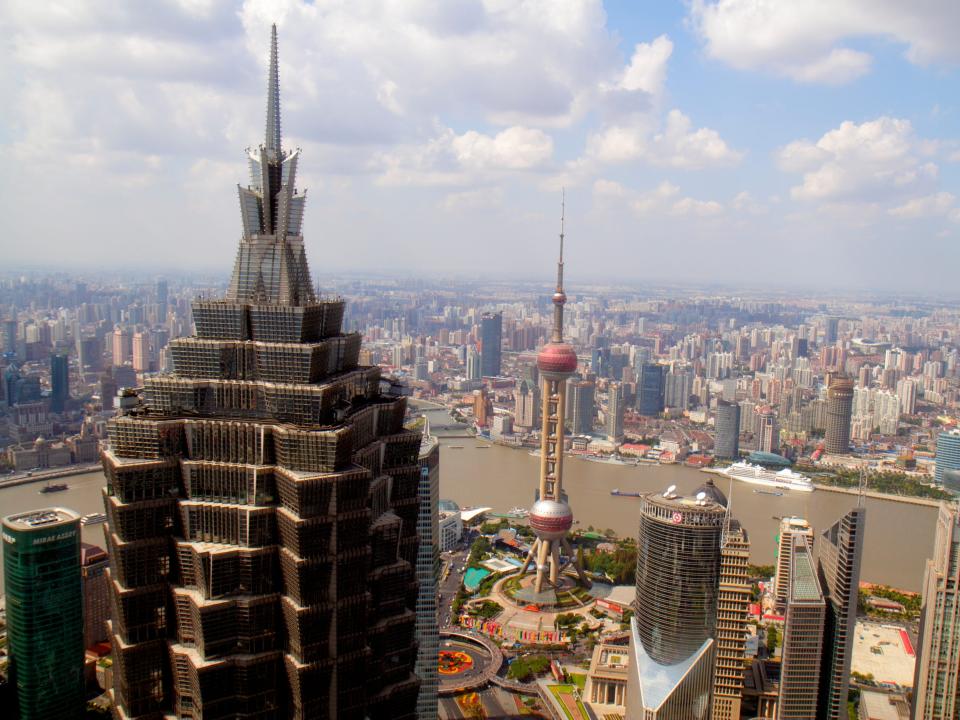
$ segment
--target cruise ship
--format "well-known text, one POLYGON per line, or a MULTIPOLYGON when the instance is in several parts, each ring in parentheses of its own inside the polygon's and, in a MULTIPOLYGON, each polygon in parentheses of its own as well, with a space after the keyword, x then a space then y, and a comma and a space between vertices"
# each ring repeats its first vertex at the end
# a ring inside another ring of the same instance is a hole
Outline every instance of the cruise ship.
POLYGON ((711 469, 710 472, 743 481, 748 483, 783 489, 812 492, 815 488, 808 477, 787 468, 777 471, 769 470, 759 465, 755 465, 742 461, 733 464, 723 469, 711 469))
POLYGON ((90 513, 92 514, 84 515, 81 519, 81 524, 85 526, 103 523, 107 521, 107 516, 103 513, 90 513))

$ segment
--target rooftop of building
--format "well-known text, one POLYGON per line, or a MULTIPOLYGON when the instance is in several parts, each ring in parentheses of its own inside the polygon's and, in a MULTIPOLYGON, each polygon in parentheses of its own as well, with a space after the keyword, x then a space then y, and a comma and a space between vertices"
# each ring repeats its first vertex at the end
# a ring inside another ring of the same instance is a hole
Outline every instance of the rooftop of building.
POLYGON ((908 720, 910 716, 910 705, 902 694, 893 694, 881 691, 862 688, 860 692, 860 716, 870 720, 908 720))
POLYGON ((791 576, 790 591, 791 601, 798 602, 814 602, 822 600, 822 594, 817 578, 813 559, 809 543, 802 537, 797 537, 794 542, 793 569, 791 576))
POLYGON ((761 451, 752 451, 748 457, 748 462, 764 465, 773 465, 783 467, 789 467, 792 463, 790 460, 778 454, 761 451))
POLYGON ((12 529, 22 531, 31 531, 42 530, 79 521, 80 516, 72 510, 57 507, 53 508, 45 508, 7 516, 3 520, 3 524, 12 529))

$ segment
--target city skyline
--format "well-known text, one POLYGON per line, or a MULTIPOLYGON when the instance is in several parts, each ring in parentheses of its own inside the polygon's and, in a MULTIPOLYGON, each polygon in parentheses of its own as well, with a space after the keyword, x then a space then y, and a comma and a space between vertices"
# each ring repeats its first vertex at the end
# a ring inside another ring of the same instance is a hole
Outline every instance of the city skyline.
POLYGON ((289 31, 290 59, 284 61, 302 91, 286 113, 288 135, 319 161, 302 177, 325 229, 310 252, 315 268, 322 251, 350 237, 352 251, 324 263, 335 271, 361 268, 372 259, 405 271, 424 266, 445 273, 499 272, 504 262, 528 269, 549 240, 548 225, 560 185, 568 186, 574 233, 591 239, 591 246, 571 249, 570 260, 585 278, 708 280, 737 272, 747 279, 863 287, 880 282, 921 291, 948 287, 960 212, 956 202, 960 132, 954 103, 957 53, 942 32, 958 9, 946 1, 913 9, 908 23, 894 2, 873 13, 853 1, 842 18, 817 3, 796 23, 785 3, 770 3, 754 16, 738 1, 662 4, 638 14, 627 4, 583 0, 555 6, 545 27, 532 4, 497 10, 467 3, 432 10, 415 4, 373 14, 363 3, 328 11, 303 3, 246 2, 103 15, 87 7, 51 16, 15 3, 4 19, 14 71, 0 79, 17 109, 0 128, 0 153, 8 170, 26 164, 28 177, 6 192, 15 238, 29 232, 31 243, 15 242, 7 259, 29 265, 38 250, 67 264, 104 256, 120 266, 144 255, 171 268, 188 248, 146 219, 176 213, 207 239, 190 249, 202 267, 211 267, 239 236, 228 182, 244 174, 231 149, 253 135, 253 122, 227 113, 256 95, 256 61, 267 50, 258 30, 273 21, 289 31), (41 213, 35 180, 59 196, 63 213, 41 213), (632 257, 642 246, 645 260, 611 269, 604 256, 632 257), (107 227, 91 208, 114 202, 117 216, 107 227), (758 22, 771 27, 768 46, 752 40, 758 22), (917 260, 890 266, 891 251, 917 260), (789 273, 774 261, 789 255, 789 273), (387 39, 379 27, 402 28, 387 39), (506 71, 512 83, 490 83, 506 71))

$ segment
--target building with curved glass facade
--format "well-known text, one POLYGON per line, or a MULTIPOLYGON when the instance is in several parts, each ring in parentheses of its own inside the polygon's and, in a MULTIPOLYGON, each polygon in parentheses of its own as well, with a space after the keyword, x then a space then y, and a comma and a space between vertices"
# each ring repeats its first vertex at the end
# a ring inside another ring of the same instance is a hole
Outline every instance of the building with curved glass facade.
POLYGON ((947 432, 941 432, 937 437, 935 463, 935 480, 936 484, 947 487, 956 492, 960 491, 960 430, 955 429, 947 432))
POLYGON ((633 663, 628 680, 627 717, 648 720, 696 720, 709 716, 714 665, 716 622, 721 562, 721 540, 726 518, 725 498, 711 483, 696 491, 693 497, 679 496, 670 489, 665 493, 647 496, 642 500, 636 576, 637 591, 631 628, 631 648, 633 663))

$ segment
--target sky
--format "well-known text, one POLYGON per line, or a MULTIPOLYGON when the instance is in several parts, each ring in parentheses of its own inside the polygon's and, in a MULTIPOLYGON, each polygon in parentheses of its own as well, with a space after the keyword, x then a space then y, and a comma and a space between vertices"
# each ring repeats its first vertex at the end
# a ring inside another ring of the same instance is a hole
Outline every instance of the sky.
POLYGON ((245 149, 263 143, 270 24, 278 24, 283 145, 302 148, 299 186, 308 189, 304 232, 314 273, 364 272, 427 276, 549 278, 554 269, 562 189, 566 192, 567 278, 583 282, 675 282, 830 289, 865 288, 955 295, 960 266, 960 69, 960 4, 954 0, 646 0, 427 0, 67 1, 0 1, 0 204, 0 267, 41 269, 230 270, 241 231, 236 184, 246 182, 245 149))

